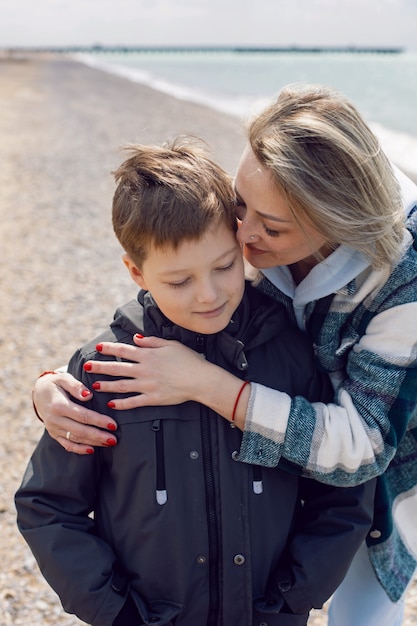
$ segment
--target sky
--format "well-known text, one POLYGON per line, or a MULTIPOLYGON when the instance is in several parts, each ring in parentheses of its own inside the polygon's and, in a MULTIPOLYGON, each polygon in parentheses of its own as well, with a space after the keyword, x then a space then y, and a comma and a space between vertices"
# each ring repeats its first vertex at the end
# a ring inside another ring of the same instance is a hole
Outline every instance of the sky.
POLYGON ((0 0, 0 48, 27 46, 45 47, 76 45, 125 45, 129 46, 188 45, 314 46, 403 47, 409 50, 417 50, 417 0, 0 0))

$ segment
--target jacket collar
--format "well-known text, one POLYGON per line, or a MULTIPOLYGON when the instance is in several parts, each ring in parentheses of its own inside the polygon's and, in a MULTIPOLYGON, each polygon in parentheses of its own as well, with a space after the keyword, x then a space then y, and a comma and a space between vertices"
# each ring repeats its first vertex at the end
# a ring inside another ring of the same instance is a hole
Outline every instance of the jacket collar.
POLYGON ((120 326, 127 332, 133 334, 141 332, 147 336, 151 335, 170 340, 175 340, 197 351, 210 355, 214 353, 219 364, 224 361, 240 370, 245 370, 247 366, 245 351, 267 342, 279 333, 289 323, 282 306, 278 303, 272 301, 258 290, 247 283, 242 301, 229 324, 223 331, 214 335, 203 335, 187 330, 172 323, 160 310, 149 292, 142 290, 138 293, 137 299, 128 303, 117 309, 112 326, 120 326))

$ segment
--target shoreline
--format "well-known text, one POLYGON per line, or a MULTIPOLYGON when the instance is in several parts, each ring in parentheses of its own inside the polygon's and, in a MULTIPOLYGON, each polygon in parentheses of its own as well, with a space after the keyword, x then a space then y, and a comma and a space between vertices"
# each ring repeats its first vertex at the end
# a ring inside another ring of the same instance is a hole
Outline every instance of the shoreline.
MULTIPOLYGON (((187 103, 195 103, 221 113, 225 113, 234 117, 241 121, 250 118, 255 112, 268 104, 270 97, 260 95, 256 98, 242 95, 237 99, 225 95, 220 97, 184 83, 180 84, 167 78, 155 75, 134 65, 126 64, 122 61, 115 63, 109 62, 106 58, 106 53, 90 53, 72 54, 71 58, 108 73, 117 75, 137 83, 154 89, 162 94, 167 94, 187 103)), ((375 122, 369 119, 368 124, 380 141, 382 146, 390 160, 394 163, 417 184, 417 166, 414 159, 417 147, 417 136, 397 129, 395 130, 381 122, 375 122)), ((139 53, 144 59, 150 51, 139 53)), ((163 52, 158 50, 157 54, 163 52)), ((119 55, 121 58, 126 55, 119 55)))
MULTIPOLYGON (((16 528, 13 495, 19 485, 28 459, 43 429, 34 416, 31 404, 31 387, 39 373, 66 363, 76 348, 99 333, 111 321, 115 307, 136 296, 136 290, 120 260, 121 251, 112 232, 110 211, 113 183, 111 172, 123 160, 119 147, 133 142, 154 143, 185 133, 198 135, 207 141, 215 158, 230 172, 234 172, 245 143, 243 128, 239 120, 203 106, 183 101, 67 58, 48 55, 41 58, 1 59, 0 66, 0 239, 2 247, 1 266, 3 306, 0 315, 3 334, 0 340, 0 396, 2 400, 3 435, 0 444, 0 518, 1 522, 0 555, 3 565, 0 572, 0 626, 54 625, 75 626, 84 623, 72 616, 64 613, 57 598, 41 576, 30 552, 16 528)), ((417 624, 417 584, 413 584, 409 595, 404 626, 417 624)), ((325 626, 324 610, 312 612, 308 626, 325 626)))

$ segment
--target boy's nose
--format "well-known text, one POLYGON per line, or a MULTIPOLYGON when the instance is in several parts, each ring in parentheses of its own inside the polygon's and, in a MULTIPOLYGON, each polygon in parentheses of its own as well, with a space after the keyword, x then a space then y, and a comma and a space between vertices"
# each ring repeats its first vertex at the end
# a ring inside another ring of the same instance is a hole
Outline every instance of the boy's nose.
POLYGON ((217 289, 212 281, 207 281, 200 286, 197 296, 197 300, 202 303, 207 302, 207 303, 216 302, 218 295, 217 289))

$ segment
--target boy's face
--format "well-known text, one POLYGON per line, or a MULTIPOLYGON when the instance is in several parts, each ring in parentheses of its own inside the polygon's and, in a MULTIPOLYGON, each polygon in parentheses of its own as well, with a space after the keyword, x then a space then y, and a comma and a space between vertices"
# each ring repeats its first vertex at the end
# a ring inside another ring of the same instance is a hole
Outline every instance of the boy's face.
POLYGON ((200 240, 185 241, 175 249, 171 247, 158 248, 150 247, 147 257, 141 268, 137 268, 128 255, 124 255, 123 259, 130 272, 133 279, 141 287, 150 291, 159 308, 167 318, 177 325, 197 333, 210 334, 219 332, 227 326, 242 298, 244 287, 244 269, 241 249, 234 233, 226 225, 222 224, 213 231, 209 229, 200 240))

